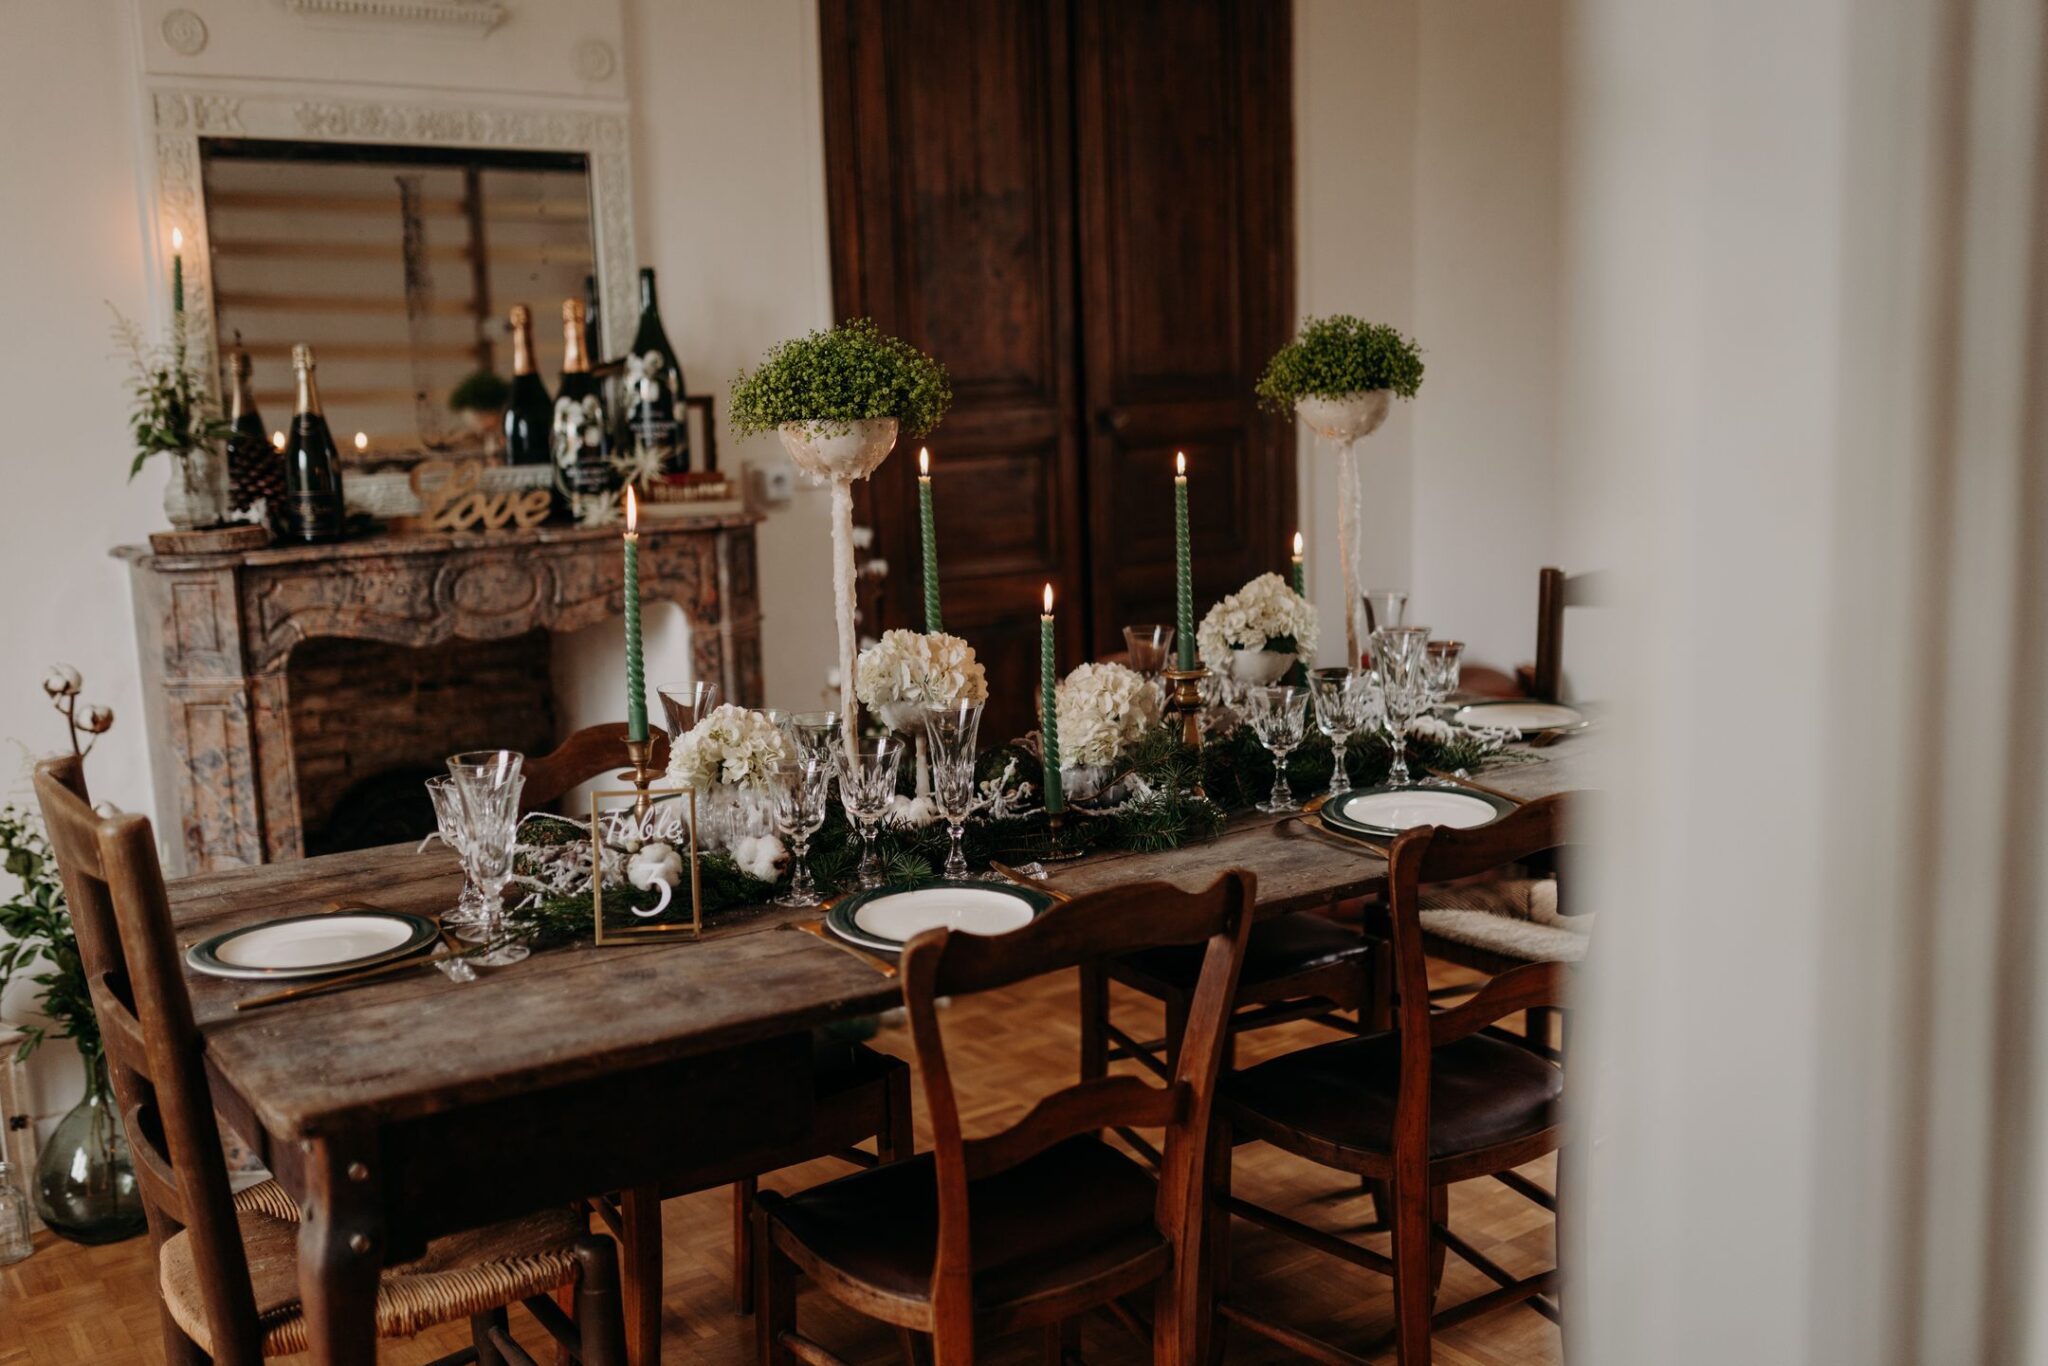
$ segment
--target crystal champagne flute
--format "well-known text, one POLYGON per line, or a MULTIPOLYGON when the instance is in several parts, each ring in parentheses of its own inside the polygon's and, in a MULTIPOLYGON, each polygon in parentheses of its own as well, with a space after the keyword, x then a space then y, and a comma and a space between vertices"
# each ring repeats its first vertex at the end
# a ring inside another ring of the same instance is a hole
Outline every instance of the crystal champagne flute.
POLYGON ((799 907, 819 905, 821 900, 807 862, 809 843, 825 819, 830 790, 832 769, 828 759, 801 759, 777 766, 770 783, 776 827, 791 840, 793 859, 790 889, 776 901, 779 905, 799 907))
POLYGON ((684 683, 673 682, 658 685, 656 691, 664 711, 671 739, 678 738, 685 734, 718 705, 719 689, 717 684, 709 682, 684 683))
POLYGON ((976 701, 959 701, 947 707, 928 710, 924 723, 932 758, 934 795, 941 813, 948 822, 951 844, 942 875, 947 879, 966 880, 972 876, 964 855, 964 827, 974 803, 977 735, 984 703, 976 701))
POLYGON ((434 809, 438 833, 443 842, 463 863, 464 883, 455 906, 441 915, 442 926, 456 928, 477 923, 481 915, 482 900, 470 875, 467 860, 461 847, 464 823, 459 793, 452 775, 436 775, 425 782, 434 809))
POLYGON ((1422 711, 1427 702, 1426 651, 1430 630, 1425 626, 1387 628, 1375 632, 1372 637, 1373 655, 1382 686, 1382 696, 1392 747, 1392 761, 1387 782, 1390 787, 1413 786, 1405 755, 1406 735, 1409 723, 1422 711))
POLYGON ((519 799, 524 780, 520 772, 523 757, 514 751, 473 751, 450 757, 448 765, 460 799, 463 817, 462 853, 483 901, 479 922, 460 931, 460 939, 490 946, 471 960, 480 966, 499 966, 517 962, 528 956, 527 947, 504 940, 503 891, 511 872, 519 818, 519 799))
POLYGON ((861 741, 850 754, 843 745, 835 751, 835 762, 839 771, 841 800, 862 837, 863 851, 858 876, 862 889, 882 886, 881 866, 874 843, 878 825, 896 794, 898 773, 905 746, 893 736, 861 741))

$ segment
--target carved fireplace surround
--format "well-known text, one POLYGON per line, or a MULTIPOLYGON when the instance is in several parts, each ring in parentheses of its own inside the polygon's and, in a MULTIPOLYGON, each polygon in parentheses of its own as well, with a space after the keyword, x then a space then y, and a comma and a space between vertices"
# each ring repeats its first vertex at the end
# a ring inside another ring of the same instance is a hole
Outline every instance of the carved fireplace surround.
MULTIPOLYGON (((160 828, 179 832, 168 853, 179 871, 195 872, 297 857, 305 850, 288 667, 295 646, 313 638, 345 638, 425 648, 453 640, 501 640, 534 631, 574 632, 622 610, 622 561, 618 530, 547 527, 538 530, 369 537, 327 546, 281 546, 220 554, 168 555, 129 545, 112 552, 130 564, 160 828)), ((642 528, 640 567, 643 600, 677 602, 690 624, 695 676, 719 681, 726 698, 751 705, 760 699, 760 626, 752 515, 651 524, 642 528)))

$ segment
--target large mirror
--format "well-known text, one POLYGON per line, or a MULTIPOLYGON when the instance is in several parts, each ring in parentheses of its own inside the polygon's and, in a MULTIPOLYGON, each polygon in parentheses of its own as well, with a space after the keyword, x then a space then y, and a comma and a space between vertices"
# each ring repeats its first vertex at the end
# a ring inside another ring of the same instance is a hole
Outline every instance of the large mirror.
POLYGON ((426 455, 493 456, 500 443, 491 379, 509 380, 514 369, 507 310, 522 302, 533 311, 536 367, 552 390, 563 359, 562 301, 575 297, 599 312, 590 168, 585 153, 202 137, 199 149, 216 334, 223 356, 238 338, 252 358, 255 398, 270 428, 286 427, 295 401, 290 348, 301 341, 314 349, 323 403, 347 464, 364 469, 402 467, 426 455))

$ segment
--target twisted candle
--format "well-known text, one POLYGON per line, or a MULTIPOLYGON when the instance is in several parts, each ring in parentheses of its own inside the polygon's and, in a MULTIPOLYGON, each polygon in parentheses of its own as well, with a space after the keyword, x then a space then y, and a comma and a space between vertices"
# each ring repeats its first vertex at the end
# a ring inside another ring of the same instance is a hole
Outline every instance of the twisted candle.
POLYGON ((1192 594, 1188 491, 1185 453, 1177 451, 1174 494, 1177 662, 1181 670, 1193 669, 1195 662, 1195 632, 1192 594))
POLYGON ((1044 590, 1044 612, 1041 618, 1041 732, 1045 804, 1048 814, 1057 815, 1064 811, 1064 798, 1060 762, 1056 710, 1056 649, 1054 631, 1055 621, 1052 611, 1052 586, 1048 583, 1044 590))
POLYGON ((939 579, 936 558, 936 541, 928 449, 921 447, 919 453, 918 497, 923 570, 923 590, 926 633, 938 634, 943 630, 941 615, 939 579))
POLYGON ((634 743, 645 743, 649 737, 645 695, 638 560, 637 503, 632 485, 628 485, 626 492, 626 531, 624 537, 624 570, 623 603, 626 644, 628 741, 634 743))

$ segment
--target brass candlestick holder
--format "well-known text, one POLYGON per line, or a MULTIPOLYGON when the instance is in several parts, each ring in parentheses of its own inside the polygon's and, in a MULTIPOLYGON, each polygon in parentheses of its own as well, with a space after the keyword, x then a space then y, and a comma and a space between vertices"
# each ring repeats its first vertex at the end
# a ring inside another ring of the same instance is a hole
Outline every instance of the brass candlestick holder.
MULTIPOLYGON (((1200 719, 1205 706, 1201 692, 1201 683, 1208 675, 1208 670, 1199 664, 1189 669, 1166 669, 1161 672, 1168 685, 1167 711, 1181 718, 1182 744, 1199 752, 1202 741, 1200 719)), ((1198 782, 1193 795, 1200 797, 1206 796, 1198 782)))
POLYGON ((1066 812, 1048 813, 1049 838, 1047 851, 1042 857, 1042 862, 1062 862, 1076 860, 1084 856, 1085 851, 1074 843, 1071 830, 1067 823, 1066 812))
POLYGON ((652 750, 652 740, 636 741, 627 740, 626 744, 631 767, 617 774, 619 779, 630 784, 636 792, 634 806, 636 819, 644 824, 651 809, 652 800, 649 789, 654 780, 662 775, 647 764, 652 750))

